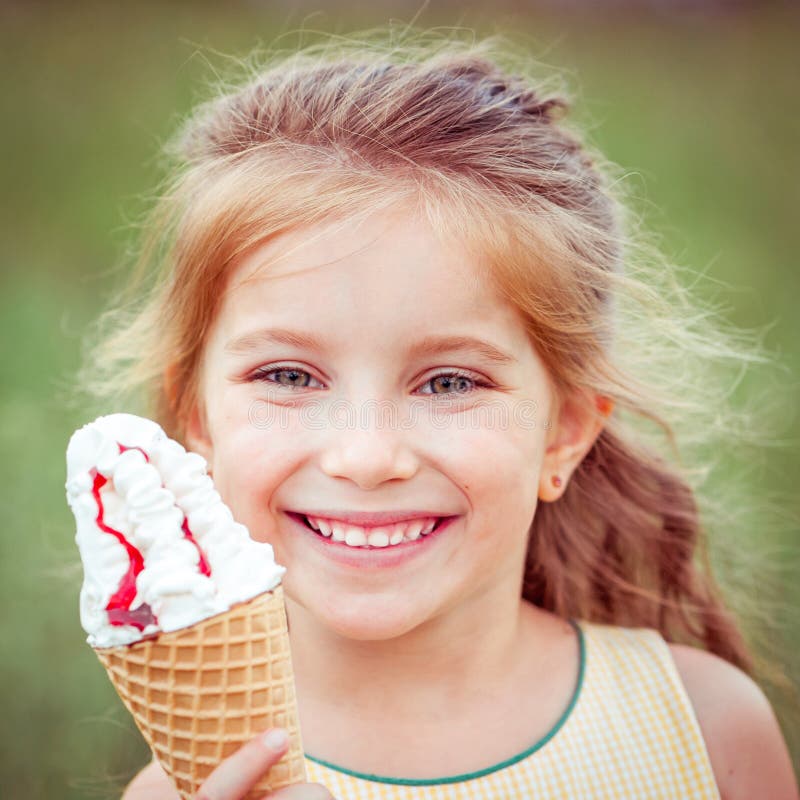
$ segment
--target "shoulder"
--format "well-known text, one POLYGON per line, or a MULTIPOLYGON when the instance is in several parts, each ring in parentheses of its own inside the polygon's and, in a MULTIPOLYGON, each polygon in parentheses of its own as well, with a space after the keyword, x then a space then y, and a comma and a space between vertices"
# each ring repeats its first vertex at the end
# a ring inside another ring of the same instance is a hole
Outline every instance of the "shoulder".
POLYGON ((669 648, 700 725, 717 783, 723 800, 736 800, 760 796, 783 800, 797 800, 798 794, 787 748, 771 706, 761 689, 748 675, 722 658, 694 647, 671 644, 669 648))
POLYGON ((174 786, 158 762, 153 760, 150 764, 140 771, 126 788, 121 800, 179 800, 179 796, 174 786))

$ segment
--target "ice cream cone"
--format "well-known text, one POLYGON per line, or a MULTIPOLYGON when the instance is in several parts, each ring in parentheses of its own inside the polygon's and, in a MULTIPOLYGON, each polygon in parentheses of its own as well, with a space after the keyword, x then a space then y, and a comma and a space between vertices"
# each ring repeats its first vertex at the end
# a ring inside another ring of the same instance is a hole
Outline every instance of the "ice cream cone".
POLYGON ((176 631, 162 633, 132 644, 95 650, 112 682, 161 765, 172 778, 183 800, 189 800, 218 764, 256 734, 272 727, 284 727, 290 734, 290 750, 244 798, 254 800, 268 792, 306 779, 282 586, 273 589, 227 611, 176 631))

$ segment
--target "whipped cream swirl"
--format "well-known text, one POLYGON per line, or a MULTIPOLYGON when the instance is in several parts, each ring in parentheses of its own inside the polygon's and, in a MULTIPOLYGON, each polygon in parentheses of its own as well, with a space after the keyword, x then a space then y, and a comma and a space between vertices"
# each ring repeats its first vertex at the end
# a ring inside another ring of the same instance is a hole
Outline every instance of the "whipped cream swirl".
POLYGON ((76 539, 84 566, 84 580, 80 595, 80 619, 93 648, 128 644, 159 632, 187 627, 277 586, 286 570, 275 562, 271 545, 252 540, 246 527, 235 521, 207 473, 205 459, 170 439, 154 421, 129 414, 113 414, 99 418, 76 431, 68 442, 66 496, 77 523, 76 539))

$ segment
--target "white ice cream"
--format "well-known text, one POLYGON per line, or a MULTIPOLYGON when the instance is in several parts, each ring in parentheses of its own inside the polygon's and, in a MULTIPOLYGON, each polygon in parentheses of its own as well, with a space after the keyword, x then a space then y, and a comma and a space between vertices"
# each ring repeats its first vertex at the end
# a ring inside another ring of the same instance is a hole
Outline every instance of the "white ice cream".
POLYGON ((275 562, 272 546, 252 540, 246 527, 234 521, 207 473, 205 460, 169 438, 154 421, 128 414, 115 414, 99 418, 73 433, 67 449, 67 499, 77 521, 76 539, 84 566, 84 580, 80 597, 80 616, 90 644, 97 648, 131 643, 160 631, 170 631, 186 627, 278 586, 286 569, 275 562))

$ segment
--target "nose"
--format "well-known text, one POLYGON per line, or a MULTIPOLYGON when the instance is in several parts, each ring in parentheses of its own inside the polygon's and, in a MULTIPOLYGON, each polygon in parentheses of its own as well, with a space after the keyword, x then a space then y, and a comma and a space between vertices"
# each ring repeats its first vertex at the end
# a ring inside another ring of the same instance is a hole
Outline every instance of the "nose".
POLYGON ((404 438, 403 432, 374 425, 337 430, 322 453, 320 467, 328 476, 349 479, 364 490, 373 489, 385 482, 393 480, 408 480, 417 472, 419 465, 418 458, 404 438))

